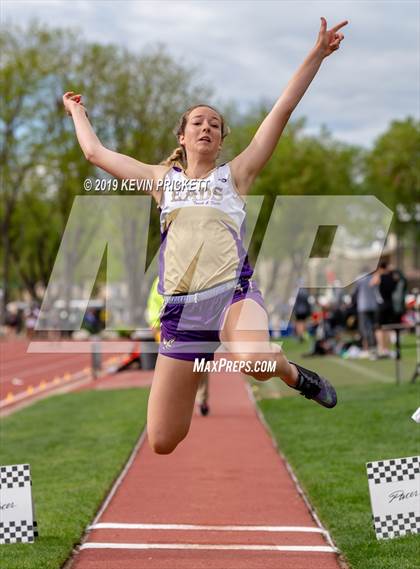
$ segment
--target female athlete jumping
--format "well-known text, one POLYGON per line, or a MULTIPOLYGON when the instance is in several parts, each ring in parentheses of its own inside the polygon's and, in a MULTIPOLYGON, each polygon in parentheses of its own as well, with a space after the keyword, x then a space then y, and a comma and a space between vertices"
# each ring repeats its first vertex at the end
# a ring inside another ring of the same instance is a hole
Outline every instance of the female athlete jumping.
POLYGON ((154 186, 152 194, 160 209, 161 229, 159 292, 164 295, 165 301, 161 316, 161 342, 148 404, 147 426, 149 443, 155 452, 165 454, 172 452, 188 433, 197 390, 202 374, 193 370, 195 358, 213 359, 215 346, 222 344, 228 349, 231 359, 252 365, 250 375, 259 381, 279 377, 291 387, 325 407, 335 407, 337 400, 335 390, 326 379, 311 371, 288 361, 278 345, 270 343, 267 314, 261 294, 257 287, 242 242, 246 203, 241 196, 247 194, 254 180, 271 156, 289 119, 317 72, 323 60, 337 50, 344 37, 338 30, 349 22, 344 21, 328 30, 325 18, 321 18, 321 25, 316 43, 256 132, 249 145, 230 162, 216 166, 216 160, 228 130, 220 113, 210 106, 201 104, 188 109, 181 118, 177 131, 178 147, 166 161, 158 165, 150 165, 105 148, 93 132, 80 96, 68 91, 63 97, 65 109, 72 116, 78 140, 86 158, 100 168, 121 179, 154 179, 154 186), (261 372, 261 362, 275 362, 276 372, 261 372), (162 182, 166 183, 167 191, 162 191, 162 182))

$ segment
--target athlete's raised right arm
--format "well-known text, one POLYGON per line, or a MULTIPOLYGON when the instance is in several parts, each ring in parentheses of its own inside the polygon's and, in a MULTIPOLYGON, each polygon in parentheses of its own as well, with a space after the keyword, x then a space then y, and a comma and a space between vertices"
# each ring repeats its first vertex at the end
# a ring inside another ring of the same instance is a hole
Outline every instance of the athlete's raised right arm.
POLYGON ((113 176, 120 179, 156 179, 166 167, 146 164, 126 155, 111 150, 103 146, 101 142, 95 133, 88 119, 86 110, 81 102, 81 95, 76 95, 72 92, 66 92, 63 97, 63 101, 67 114, 71 115, 73 119, 78 140, 86 159, 90 162, 109 173, 113 176))

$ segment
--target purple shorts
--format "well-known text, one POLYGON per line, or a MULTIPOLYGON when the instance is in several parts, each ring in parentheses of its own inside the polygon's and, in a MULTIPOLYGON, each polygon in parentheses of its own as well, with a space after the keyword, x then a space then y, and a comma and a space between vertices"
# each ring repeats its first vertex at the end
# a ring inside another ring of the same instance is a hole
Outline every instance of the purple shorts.
POLYGON ((241 300, 252 299, 266 310, 262 295, 255 282, 251 280, 246 279, 239 281, 236 288, 221 293, 216 296, 193 303, 166 303, 162 309, 161 318, 161 331, 159 353, 177 359, 192 361, 196 358, 203 358, 207 361, 214 360, 214 352, 221 344, 219 335, 221 326, 226 311, 229 306, 241 300))

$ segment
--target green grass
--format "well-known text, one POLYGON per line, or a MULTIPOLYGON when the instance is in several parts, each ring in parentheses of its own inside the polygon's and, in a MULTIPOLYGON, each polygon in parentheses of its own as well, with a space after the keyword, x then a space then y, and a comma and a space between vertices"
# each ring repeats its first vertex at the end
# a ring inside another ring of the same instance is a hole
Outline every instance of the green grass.
POLYGON ((419 426, 410 417, 420 404, 418 386, 407 382, 414 368, 414 346, 409 338, 404 347, 405 381, 399 386, 394 385, 394 361, 355 361, 356 367, 344 365, 337 359, 328 357, 305 360, 299 359, 299 353, 305 350, 290 341, 283 347, 290 358, 323 373, 332 380, 337 389, 340 404, 333 410, 328 410, 299 396, 282 397, 290 389, 277 386, 278 380, 270 380, 274 387, 253 383, 259 405, 282 451, 291 465, 316 511, 345 557, 352 569, 414 569, 419 566, 420 536, 413 535, 398 539, 377 541, 373 528, 365 463, 369 461, 415 455, 419 452, 419 426))
MULTIPOLYGON (((395 384, 395 360, 345 360, 339 357, 333 356, 310 358, 302 358, 302 354, 308 352, 310 348, 310 343, 298 344, 296 340, 286 338, 282 345, 284 351, 289 360, 296 361, 306 367, 315 366, 317 371, 331 378, 335 386, 339 388, 346 385, 364 385, 374 382, 378 383, 395 384)), ((275 378, 266 382, 259 382, 249 379, 258 399, 285 397, 298 397, 297 393, 289 388, 279 379, 275 378)), ((408 383, 415 369, 415 337, 410 335, 403 338, 401 367, 402 371, 402 383, 408 383)), ((418 383, 420 384, 420 377, 418 383)))
POLYGON ((1 421, 1 465, 27 463, 31 464, 32 487, 40 536, 33 544, 3 544, 0 549, 0 564, 3 569, 58 569, 70 555, 73 547, 79 542, 87 525, 91 522, 129 456, 145 424, 148 389, 129 389, 114 391, 88 391, 50 397, 1 421))

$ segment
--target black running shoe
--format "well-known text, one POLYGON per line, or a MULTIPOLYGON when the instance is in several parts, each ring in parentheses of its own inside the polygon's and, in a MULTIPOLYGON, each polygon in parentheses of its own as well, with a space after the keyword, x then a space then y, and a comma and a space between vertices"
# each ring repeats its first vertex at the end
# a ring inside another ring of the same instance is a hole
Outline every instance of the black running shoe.
POLYGON ((328 408, 333 408, 337 403, 337 397, 335 389, 329 382, 329 381, 312 371, 302 367, 294 362, 288 362, 295 365, 298 371, 298 385, 293 389, 300 391, 303 396, 309 399, 312 399, 321 405, 328 408))
POLYGON ((209 412, 209 406, 205 402, 200 404, 200 409, 201 415, 206 416, 209 412))

